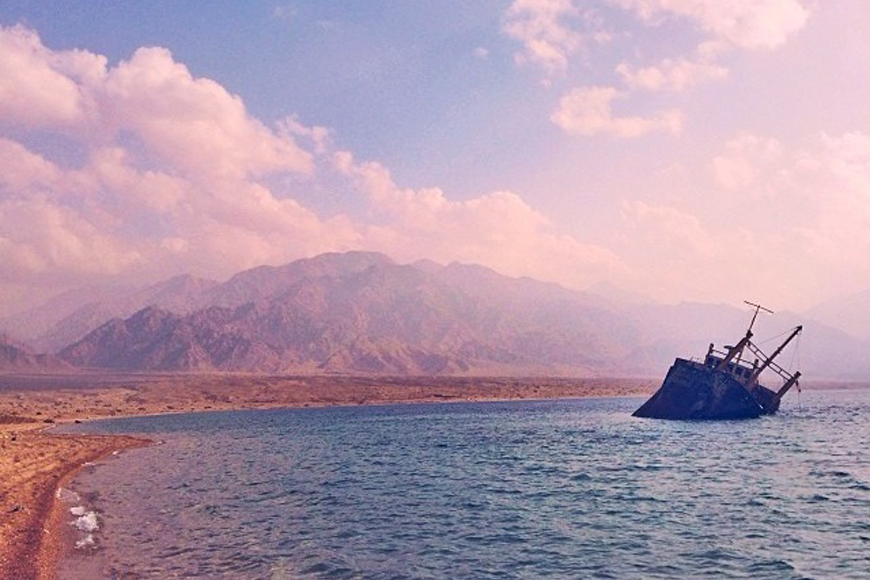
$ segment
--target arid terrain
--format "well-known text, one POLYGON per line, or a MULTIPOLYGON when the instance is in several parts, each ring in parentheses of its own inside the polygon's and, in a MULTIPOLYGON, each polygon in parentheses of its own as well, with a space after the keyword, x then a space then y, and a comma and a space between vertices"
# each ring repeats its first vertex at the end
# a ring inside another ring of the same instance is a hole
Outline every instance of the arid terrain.
POLYGON ((113 416, 228 409, 372 404, 400 402, 440 402, 449 401, 617 396, 651 392, 657 381, 648 379, 490 378, 448 377, 316 376, 269 376, 249 374, 130 374, 11 375, 0 379, 0 414, 28 418, 38 422, 69 421, 113 416))
POLYGON ((241 374, 130 374, 36 374, 0 375, 0 580, 50 579, 65 536, 55 495, 58 486, 84 464, 119 450, 148 443, 131 437, 62 435, 45 432, 52 424, 108 417, 179 412, 261 408, 429 402, 561 398, 642 394, 651 392, 658 383, 651 379, 575 379, 334 377, 330 376, 302 377, 241 374))
MULTIPOLYGON (((52 579, 55 560, 63 544, 63 528, 58 525, 63 515, 55 504, 55 493, 59 485, 85 463, 94 461, 117 450, 145 444, 146 442, 127 437, 107 436, 70 436, 46 434, 31 423, 0 424, 0 520, 0 579, 52 579)), ((0 418, 0 422, 10 420, 5 416, 0 418)))

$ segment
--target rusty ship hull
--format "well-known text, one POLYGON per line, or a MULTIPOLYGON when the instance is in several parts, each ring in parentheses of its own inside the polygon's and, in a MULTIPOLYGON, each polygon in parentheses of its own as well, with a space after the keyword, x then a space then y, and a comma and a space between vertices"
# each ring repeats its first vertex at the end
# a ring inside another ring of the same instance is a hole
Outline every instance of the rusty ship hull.
POLYGON ((787 345, 802 332, 802 326, 796 327, 779 347, 768 357, 753 341, 752 327, 760 310, 773 313, 757 304, 746 302, 755 308, 755 312, 744 337, 734 346, 728 346, 721 352, 710 343, 706 356, 700 361, 677 358, 669 370, 659 390, 632 414, 636 417, 681 420, 713 420, 748 419, 776 413, 780 406, 781 399, 792 387, 797 386, 801 372, 791 373, 773 361, 787 345), (776 392, 758 383, 760 376, 766 369, 783 379, 783 386, 776 392), (754 356, 751 366, 744 358, 754 356))
POLYGON ((760 385, 756 385, 752 393, 729 373, 715 370, 693 361, 677 358, 669 370, 659 390, 632 415, 636 417, 682 420, 720 420, 756 418, 765 415, 775 414, 779 407, 779 401, 775 392, 760 385))

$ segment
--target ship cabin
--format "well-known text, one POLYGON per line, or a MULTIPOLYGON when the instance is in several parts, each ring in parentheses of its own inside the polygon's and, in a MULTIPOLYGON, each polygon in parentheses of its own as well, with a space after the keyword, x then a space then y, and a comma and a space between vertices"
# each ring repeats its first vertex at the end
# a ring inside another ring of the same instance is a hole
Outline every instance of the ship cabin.
POLYGON ((731 375, 740 382, 744 384, 749 383, 758 367, 759 360, 756 358, 752 366, 748 366, 740 360, 730 361, 722 367, 719 366, 727 359, 729 352, 735 347, 729 346, 725 347, 726 351, 719 351, 715 349, 713 344, 711 343, 704 360, 704 366, 713 369, 718 369, 731 375))
POLYGON ((769 368, 784 381, 783 387, 777 392, 777 398, 781 398, 791 387, 797 384, 801 373, 797 371, 794 375, 773 361, 791 341, 802 332, 802 326, 797 326, 772 355, 768 356, 759 349, 751 340, 752 336, 751 324, 744 337, 734 346, 726 346, 724 351, 715 350, 714 344, 710 344, 704 360, 703 367, 730 375, 750 392, 754 391, 758 386, 758 379, 762 372, 769 368), (747 351, 756 357, 751 367, 742 361, 742 357, 747 351))

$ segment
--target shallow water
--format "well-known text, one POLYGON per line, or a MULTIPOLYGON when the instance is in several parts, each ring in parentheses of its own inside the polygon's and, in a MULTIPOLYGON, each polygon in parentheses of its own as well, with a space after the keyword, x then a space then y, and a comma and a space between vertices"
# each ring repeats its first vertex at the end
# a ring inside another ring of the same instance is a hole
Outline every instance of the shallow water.
POLYGON ((71 486, 100 517, 95 543, 65 564, 62 578, 342 579, 735 578, 868 578, 870 567, 870 392, 864 391, 803 393, 801 404, 791 395, 778 415, 757 420, 701 423, 645 420, 629 417, 642 399, 590 399, 569 401, 395 406, 211 413, 103 421, 76 428, 110 433, 139 433, 164 441, 162 445, 131 451, 80 474, 71 486))

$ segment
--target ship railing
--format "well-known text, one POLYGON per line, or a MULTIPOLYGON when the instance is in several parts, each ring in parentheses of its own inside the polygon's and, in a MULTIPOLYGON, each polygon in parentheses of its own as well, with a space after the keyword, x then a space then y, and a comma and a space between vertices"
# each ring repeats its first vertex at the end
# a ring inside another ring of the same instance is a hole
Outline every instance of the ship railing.
MULTIPOLYGON (((722 350, 714 348, 708 351, 708 353, 704 360, 708 364, 718 364, 728 356, 729 352, 726 350, 722 350)), ((735 364, 743 368, 751 368, 749 365, 741 364, 743 362, 739 359, 734 359, 728 366, 735 365, 735 364)))
MULTIPOLYGON (((788 381, 793 378, 793 374, 788 371, 774 361, 770 361, 767 368, 771 370, 781 377, 783 380, 788 381)), ((767 359, 767 357, 756 345, 751 342, 747 342, 747 348, 761 360, 767 359)))
MULTIPOLYGON (((744 364, 738 359, 728 365, 729 372, 743 378, 749 378, 746 374, 754 371, 754 367, 744 364)), ((712 348, 708 353, 704 360, 704 364, 708 366, 714 366, 720 362, 728 355, 728 351, 712 348)), ((767 368, 771 370, 785 381, 792 380, 793 374, 788 371, 774 361, 770 361, 767 368)), ((746 348, 756 356, 760 360, 765 360, 769 357, 751 341, 747 343, 746 348)))

